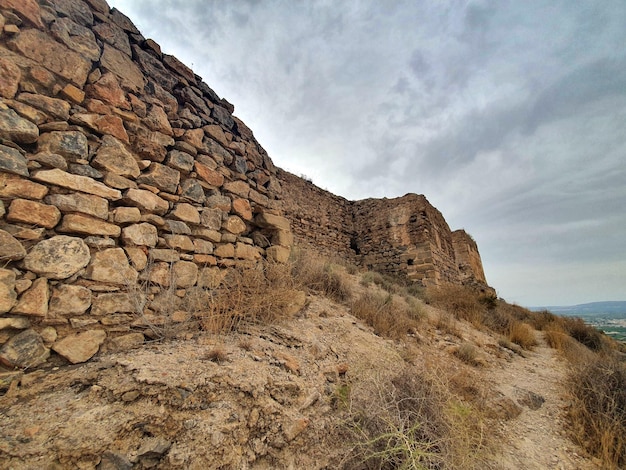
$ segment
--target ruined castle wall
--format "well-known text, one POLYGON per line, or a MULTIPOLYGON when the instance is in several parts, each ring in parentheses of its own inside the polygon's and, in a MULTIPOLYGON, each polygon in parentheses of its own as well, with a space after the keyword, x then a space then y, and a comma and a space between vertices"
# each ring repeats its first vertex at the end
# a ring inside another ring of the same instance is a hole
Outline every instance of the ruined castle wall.
POLYGON ((423 195, 408 194, 402 197, 390 199, 370 199, 354 202, 354 222, 358 249, 361 254, 363 264, 372 269, 388 273, 408 276, 412 280, 419 281, 426 285, 438 285, 445 282, 458 282, 458 277, 450 229, 440 212, 433 207, 423 195))
POLYGON ((290 173, 279 169, 278 174, 282 189, 283 205, 284 214, 290 221, 296 244, 301 247, 330 258, 340 258, 356 264, 358 258, 352 246, 354 235, 354 228, 351 202, 322 189, 309 182, 290 173))
POLYGON ((481 259, 476 242, 472 237, 463 230, 457 230, 452 233, 452 238, 457 265, 459 266, 460 278, 462 282, 469 280, 475 280, 486 284, 486 280, 481 259))
POLYGON ((0 0, 0 361, 11 367, 30 367, 46 361, 51 349, 72 362, 84 362, 102 346, 112 348, 142 343, 153 326, 188 320, 183 301, 193 290, 211 287, 221 268, 249 266, 264 258, 285 261, 292 241, 288 220, 281 216, 281 188, 273 164, 250 130, 231 113, 235 110, 177 58, 162 53, 157 43, 142 36, 129 19, 102 0, 0 0), (160 288, 172 288, 181 304, 167 310, 158 293, 160 288), (146 283, 153 287, 138 291, 146 283))

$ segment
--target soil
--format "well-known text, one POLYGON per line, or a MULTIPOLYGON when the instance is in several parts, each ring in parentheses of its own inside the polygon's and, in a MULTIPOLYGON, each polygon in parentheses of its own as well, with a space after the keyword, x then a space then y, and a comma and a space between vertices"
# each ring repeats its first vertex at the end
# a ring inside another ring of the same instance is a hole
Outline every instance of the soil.
POLYGON ((460 323, 455 326, 454 334, 438 329, 435 311, 427 308, 432 321, 424 321, 424 328, 407 339, 409 346, 379 337, 370 328, 350 315, 346 307, 317 296, 309 296, 307 306, 293 319, 277 325, 251 326, 235 335, 212 336, 202 333, 189 334, 183 339, 154 343, 135 350, 100 355, 83 365, 65 365, 26 373, 0 396, 0 468, 15 469, 178 469, 338 469, 351 446, 342 433, 343 412, 337 404, 346 386, 367 372, 384 378, 394 376, 410 362, 446 363, 446 367, 482 380, 487 408, 491 410, 489 433, 495 435, 495 447, 488 469, 597 469, 602 468, 567 437, 565 418, 567 407, 563 387, 567 365, 541 340, 540 345, 524 357, 498 344, 498 339, 460 323), (467 365, 453 354, 466 341, 478 346, 481 352, 475 365, 467 365))
POLYGON ((502 443, 498 460, 499 468, 505 470, 542 470, 546 469, 573 470, 602 469, 600 462, 585 455, 584 451, 572 442, 568 435, 566 416, 568 405, 564 388, 567 371, 567 363, 552 349, 548 347, 540 332, 537 332, 538 346, 531 351, 524 351, 525 358, 515 355, 507 362, 492 368, 488 374, 488 379, 496 390, 520 405, 521 413, 516 418, 499 421, 497 428, 497 434, 502 443))

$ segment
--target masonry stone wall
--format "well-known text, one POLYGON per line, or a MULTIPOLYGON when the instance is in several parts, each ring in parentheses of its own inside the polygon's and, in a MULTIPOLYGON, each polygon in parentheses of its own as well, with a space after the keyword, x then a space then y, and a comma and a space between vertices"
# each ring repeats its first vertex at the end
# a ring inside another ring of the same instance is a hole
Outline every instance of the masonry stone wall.
POLYGON ((328 257, 338 257, 360 266, 381 272, 406 277, 425 286, 449 283, 487 285, 476 243, 463 231, 452 232, 441 213, 429 203, 423 195, 409 194, 399 198, 367 199, 359 201, 351 201, 328 192, 303 179, 279 169, 277 175, 282 188, 284 216, 290 220, 296 244, 328 257))
POLYGON ((84 362, 103 348, 110 350, 138 346, 163 322, 185 322, 190 315, 184 307, 187 297, 214 287, 227 268, 255 267, 263 259, 285 263, 294 244, 305 247, 332 258, 338 258, 377 270, 402 275, 427 285, 485 280, 476 245, 466 233, 453 235, 441 214, 422 196, 410 194, 400 198, 352 202, 331 194, 302 179, 276 168, 249 128, 234 115, 234 106, 220 97, 191 70, 174 57, 163 53, 153 40, 144 38, 128 18, 102 0, 0 0, 0 363, 11 368, 29 368, 45 363, 53 352, 72 363, 84 362))
POLYGON ((277 176, 281 184, 283 200, 283 208, 285 215, 291 222, 292 230, 298 246, 315 252, 329 258, 339 258, 351 262, 357 262, 356 254, 351 245, 355 231, 353 220, 352 203, 346 199, 324 190, 306 180, 279 169, 277 176))
POLYGON ((460 272, 461 280, 474 280, 486 284, 486 280, 481 259, 476 242, 472 237, 463 230, 457 230, 452 233, 452 237, 455 255, 460 272))
MULTIPOLYGON (((170 288, 181 302, 190 291, 209 287, 222 268, 251 266, 261 259, 287 260, 292 240, 288 220, 281 216, 281 189, 273 163, 246 126, 233 115, 233 105, 222 99, 185 65, 163 52, 154 41, 144 38, 127 17, 101 0, 0 0, 0 345, 0 362, 11 367, 31 367, 46 361, 51 349, 71 362, 85 361, 102 346, 112 348, 142 343, 150 325, 160 325, 165 320, 159 289, 170 288), (148 283, 146 303, 138 303, 134 291, 148 283)), ((184 321, 186 312, 180 310, 169 321, 184 321)))

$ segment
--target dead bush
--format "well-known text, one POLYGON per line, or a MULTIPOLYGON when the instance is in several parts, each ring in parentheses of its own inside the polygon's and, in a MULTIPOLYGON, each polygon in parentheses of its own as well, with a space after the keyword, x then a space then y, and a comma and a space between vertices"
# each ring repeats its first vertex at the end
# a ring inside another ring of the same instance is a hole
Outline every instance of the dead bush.
POLYGON ((480 361, 478 359, 478 351, 475 345, 468 342, 464 342, 455 350, 454 354, 465 363, 475 366, 480 365, 480 361))
POLYGON ((466 320, 476 327, 480 327, 483 323, 485 318, 486 308, 481 302, 478 293, 464 286, 450 285, 428 288, 426 291, 426 298, 427 302, 438 308, 443 309, 451 313, 458 319, 466 320))
POLYGON ((572 403, 569 414, 572 425, 572 433, 579 444, 595 455, 601 458, 606 468, 618 469, 626 467, 626 364, 618 359, 603 357, 596 355, 594 359, 574 367, 568 381, 568 390, 572 403))
POLYGON ((198 288, 190 289, 187 295, 187 306, 195 318, 199 320, 203 329, 213 333, 225 333, 237 330, 242 324, 259 323, 270 323, 289 317, 297 291, 294 286, 289 270, 287 266, 274 263, 263 263, 254 268, 243 270, 229 270, 224 273, 220 272, 212 288, 198 288))
POLYGON ((351 312, 354 316, 362 320, 374 328, 375 333, 379 335, 395 339, 400 339, 404 337, 413 329, 417 329, 421 316, 421 310, 415 306, 411 306, 390 294, 382 294, 369 291, 363 294, 352 303, 351 312))
POLYGON ((563 317, 562 319, 565 329, 569 334, 573 338, 591 350, 597 352, 602 350, 604 345, 602 338, 602 333, 593 327, 587 324, 580 318, 563 317))
POLYGON ((338 302, 345 302, 350 300, 352 296, 350 285, 343 268, 339 266, 303 250, 293 250, 291 262, 291 273, 294 279, 299 285, 312 291, 326 296, 338 302))
POLYGON ((408 368, 390 381, 379 377, 369 377, 352 387, 347 425, 354 445, 342 468, 349 469, 397 469, 484 468, 480 456, 485 447, 482 431, 482 418, 479 411, 452 394, 448 385, 426 371, 415 368, 408 368))
POLYGON ((508 337, 510 341, 520 346, 525 349, 530 349, 538 344, 534 329, 528 324, 519 321, 515 321, 510 328, 508 337))

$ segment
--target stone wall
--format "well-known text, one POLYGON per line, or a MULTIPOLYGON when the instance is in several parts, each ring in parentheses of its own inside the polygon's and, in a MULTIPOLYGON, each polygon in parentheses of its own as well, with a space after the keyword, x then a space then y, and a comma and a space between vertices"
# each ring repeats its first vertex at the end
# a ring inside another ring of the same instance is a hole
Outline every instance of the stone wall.
POLYGON ((297 245, 320 254, 329 258, 339 258, 355 263, 357 262, 356 254, 352 246, 354 234, 353 211, 352 203, 346 199, 335 195, 318 187, 306 180, 279 169, 277 175, 282 187, 283 207, 285 216, 290 220, 297 245))
POLYGON ((162 53, 158 44, 142 36, 129 19, 102 0, 0 0, 0 362, 9 367, 28 368, 47 362, 52 350, 72 363, 84 362, 101 350, 131 347, 142 344, 154 325, 188 320, 184 300, 201 290, 210 289, 227 268, 254 267, 261 259, 286 262, 293 244, 383 272, 404 275, 425 285, 485 280, 475 243, 465 233, 453 235, 441 214, 422 196, 411 194, 395 199, 351 201, 331 194, 302 179, 276 168, 249 128, 233 114, 235 108, 174 57, 162 53))
POLYGON ((469 280, 473 280, 487 284, 481 259, 476 242, 472 237, 463 230, 457 230, 452 233, 452 237, 456 260, 459 267, 460 275, 462 281, 469 280))
POLYGON ((143 342, 147 324, 161 324, 163 315, 158 294, 160 288, 171 288, 182 301, 190 290, 208 286, 220 268, 248 266, 263 258, 286 261, 292 239, 288 222, 280 213, 280 187, 273 164, 250 130, 233 115, 233 106, 216 95, 191 69, 160 50, 157 43, 143 37, 126 16, 99 0, 0 0, 0 345, 0 361, 11 367, 30 367, 46 361, 51 349, 72 362, 82 362, 96 353, 101 345, 111 348, 143 342), (145 282, 149 284, 147 304, 139 304, 132 292, 145 282))
POLYGON ((476 243, 463 231, 452 232, 441 213, 429 203, 423 195, 409 194, 398 198, 369 199, 358 201, 349 201, 319 188, 313 184, 280 169, 277 175, 282 186, 284 215, 290 220, 296 245, 305 247, 325 256, 338 257, 363 267, 385 273, 407 277, 426 286, 450 283, 487 285, 476 243))

